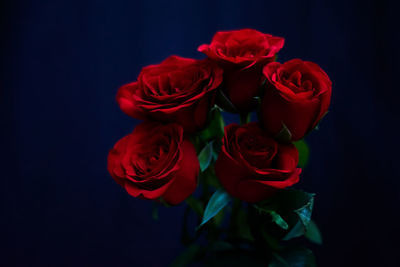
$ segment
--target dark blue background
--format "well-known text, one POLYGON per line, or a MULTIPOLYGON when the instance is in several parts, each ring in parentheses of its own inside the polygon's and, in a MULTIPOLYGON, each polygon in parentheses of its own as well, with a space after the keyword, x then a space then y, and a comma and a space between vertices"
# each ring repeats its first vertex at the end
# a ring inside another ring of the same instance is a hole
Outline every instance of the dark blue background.
POLYGON ((311 161, 298 186, 317 193, 314 216, 324 235, 324 246, 314 248, 320 266, 395 266, 400 246, 398 240, 400 186, 397 102, 399 54, 399 32, 396 26, 397 10, 392 2, 381 0, 335 1, 236 1, 87 1, 14 1, 1 3, 1 129, 1 165, 0 266, 166 266, 180 251, 179 233, 184 206, 161 210, 159 222, 151 220, 151 203, 129 197, 109 176, 106 169, 107 152, 118 139, 130 132, 137 122, 122 113, 115 102, 115 95, 119 86, 135 79, 142 66, 159 62, 171 54, 197 58, 203 57, 196 50, 198 45, 209 42, 216 31, 249 27, 287 38, 280 56, 281 62, 296 57, 317 62, 329 75, 334 84, 331 109, 318 131, 307 137, 311 147, 311 161))

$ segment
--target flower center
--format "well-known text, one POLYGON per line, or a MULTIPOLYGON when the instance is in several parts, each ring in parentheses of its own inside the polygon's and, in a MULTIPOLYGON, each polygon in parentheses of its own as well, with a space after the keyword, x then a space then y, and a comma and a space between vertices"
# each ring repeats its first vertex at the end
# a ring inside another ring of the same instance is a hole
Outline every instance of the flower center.
POLYGON ((256 167, 261 169, 271 167, 272 161, 275 156, 277 152, 277 143, 273 139, 266 137, 262 135, 258 135, 251 133, 252 134, 247 134, 240 137, 238 141, 241 153, 244 159, 252 165, 256 167))
POLYGON ((313 84, 307 77, 308 76, 303 74, 299 71, 295 71, 292 73, 284 73, 282 76, 282 82, 285 86, 289 88, 295 93, 299 93, 311 91, 314 91, 313 84))
POLYGON ((149 82, 150 94, 154 96, 172 96, 179 95, 183 93, 197 90, 198 86, 195 85, 200 83, 203 79, 203 73, 195 68, 191 68, 187 69, 180 69, 171 71, 167 73, 164 73, 158 76, 148 78, 149 82))

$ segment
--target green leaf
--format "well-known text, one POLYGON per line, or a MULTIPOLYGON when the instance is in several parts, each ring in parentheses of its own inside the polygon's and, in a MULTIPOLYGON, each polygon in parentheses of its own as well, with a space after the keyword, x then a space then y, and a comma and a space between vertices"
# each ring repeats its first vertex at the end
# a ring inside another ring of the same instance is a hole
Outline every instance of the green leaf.
POLYGON ((187 266, 195 260, 198 255, 202 252, 202 248, 197 244, 192 244, 173 261, 170 265, 170 267, 183 267, 187 266))
POLYGON ((310 222, 314 200, 314 194, 303 192, 305 191, 290 189, 285 189, 279 191, 276 195, 254 205, 255 208, 261 213, 263 212, 269 214, 272 221, 285 231, 283 236, 283 240, 286 240, 303 235, 306 231, 310 222))
POLYGON ((305 237, 310 240, 310 241, 315 243, 321 245, 323 241, 322 240, 322 236, 318 227, 315 223, 315 222, 311 220, 309 224, 308 228, 305 234, 305 237))
POLYGON ((300 208, 295 210, 300 219, 300 220, 305 228, 306 229, 307 229, 311 219, 312 211, 314 202, 314 198, 312 197, 310 197, 310 198, 306 204, 300 208))
POLYGON ((229 99, 222 91, 223 90, 218 90, 216 96, 216 101, 219 107, 220 107, 224 110, 231 113, 238 113, 237 109, 236 108, 229 99))
POLYGON ((206 171, 201 174, 201 182, 211 186, 217 189, 221 187, 221 185, 217 177, 216 177, 214 168, 208 168, 206 171))
POLYGON ((200 136, 202 140, 207 141, 211 140, 212 139, 222 139, 222 138, 224 134, 224 128, 225 124, 219 107, 214 107, 209 114, 209 121, 206 128, 200 132, 200 136))
POLYGON ((279 240, 277 239, 266 230, 268 229, 261 229, 261 234, 264 240, 270 249, 277 251, 281 250, 282 248, 282 247, 279 242, 279 240))
POLYGON ((220 211, 230 202, 231 198, 224 190, 220 189, 219 189, 212 195, 206 207, 203 218, 201 223, 197 228, 197 230, 203 225, 209 221, 212 218, 220 211))
POLYGON ((212 157, 215 162, 218 158, 219 154, 216 150, 215 152, 215 149, 213 149, 213 153, 212 157))
POLYGON ((294 144, 296 147, 299 153, 299 161, 298 163, 299 167, 303 168, 307 165, 309 157, 309 148, 307 144, 304 140, 299 140, 301 141, 294 142, 294 144))
POLYGON ((192 196, 189 196, 186 200, 187 203, 198 216, 203 216, 203 204, 197 199, 192 196))
POLYGON ((283 219, 279 214, 273 211, 270 211, 270 216, 271 214, 272 219, 276 224, 282 228, 282 229, 287 230, 289 227, 286 221, 284 220, 283 219))
POLYGON ((305 235, 305 229, 300 221, 298 221, 291 229, 286 235, 286 236, 282 239, 286 241, 294 238, 302 236, 304 233, 305 235))
POLYGON ((210 164, 213 156, 213 150, 212 145, 213 141, 211 141, 202 149, 198 156, 198 159, 200 164, 200 168, 202 172, 206 170, 210 164))
POLYGON ((268 211, 272 218, 273 223, 274 222, 280 227, 285 230, 287 230, 289 227, 287 223, 279 214, 274 211, 268 211))
POLYGON ((282 127, 281 131, 274 137, 278 140, 285 143, 290 143, 292 138, 292 135, 290 131, 284 123, 282 121, 282 127))
POLYGON ((237 226, 238 235, 243 239, 250 241, 254 241, 254 238, 251 232, 250 226, 248 222, 247 215, 248 215, 247 212, 242 209, 239 209, 237 215, 237 226))
POLYGON ((216 214, 213 218, 213 220, 215 223, 215 225, 220 226, 222 223, 225 217, 225 213, 223 209, 221 211, 216 214))
POLYGON ((196 152, 196 154, 197 152, 198 154, 202 147, 201 144, 201 139, 199 135, 193 135, 189 137, 191 143, 195 146, 196 152))
POLYGON ((255 205, 254 207, 261 213, 265 213, 271 216, 272 222, 276 223, 278 226, 285 230, 287 230, 289 227, 287 223, 276 211, 269 209, 266 207, 255 205))
POLYGON ((290 248, 278 254, 276 253, 273 254, 274 258, 268 266, 269 267, 315 267, 316 265, 315 258, 311 250, 304 248, 300 247, 296 247, 294 248, 290 248))
POLYGON ((291 239, 305 234, 308 228, 311 218, 314 201, 314 194, 311 194, 303 192, 306 199, 303 199, 303 203, 305 203, 304 205, 294 211, 297 215, 299 219, 297 223, 295 225, 283 239, 284 240, 289 240, 291 239))
POLYGON ((213 160, 216 161, 222 149, 222 136, 221 138, 214 140, 213 145, 213 160))

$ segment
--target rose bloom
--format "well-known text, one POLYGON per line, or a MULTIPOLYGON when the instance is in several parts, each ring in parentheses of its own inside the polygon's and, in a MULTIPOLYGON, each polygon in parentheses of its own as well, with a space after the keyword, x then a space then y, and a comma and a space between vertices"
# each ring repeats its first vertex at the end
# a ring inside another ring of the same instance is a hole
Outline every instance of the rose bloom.
POLYGON ((281 144, 270 137, 259 127, 257 123, 254 122, 243 125, 231 124, 225 127, 225 134, 221 151, 215 165, 215 171, 218 178, 228 193, 244 201, 254 203, 267 198, 272 195, 278 190, 292 185, 298 182, 301 169, 297 168, 298 160, 298 152, 296 148, 293 144, 281 144))
POLYGON ((144 67, 140 73, 137 81, 125 85, 120 88, 117 95, 117 101, 124 112, 133 117, 139 119, 151 119, 164 122, 174 122, 178 123, 188 132, 194 132, 204 127, 208 113, 214 103, 216 88, 222 83, 222 70, 214 63, 208 60, 199 60, 184 58, 176 56, 171 56, 159 64, 144 67))
POLYGON ((144 199, 161 199, 170 205, 174 205, 180 203, 193 193, 196 188, 199 171, 199 164, 194 146, 183 134, 183 128, 177 124, 170 124, 164 125, 157 122, 144 122, 135 127, 132 133, 124 137, 115 144, 114 148, 110 150, 108 158, 108 171, 118 184, 122 186, 130 195, 144 199))
POLYGON ((261 120, 266 130, 272 135, 276 135, 282 130, 283 124, 287 127, 291 134, 294 141, 302 138, 314 128, 326 113, 330 104, 332 84, 328 76, 317 64, 299 59, 293 59, 283 64, 276 62, 270 63, 264 67, 263 72, 267 80, 265 92, 262 102, 261 115, 261 120))
POLYGON ((257 96, 262 80, 262 69, 265 64, 274 60, 277 53, 284 46, 284 39, 280 37, 276 37, 269 34, 265 34, 255 30, 249 29, 244 29, 235 31, 217 32, 209 45, 205 44, 199 46, 198 51, 205 53, 211 59, 217 62, 224 70, 223 92, 229 99, 239 112, 244 112, 252 110, 255 107, 253 97, 257 96))

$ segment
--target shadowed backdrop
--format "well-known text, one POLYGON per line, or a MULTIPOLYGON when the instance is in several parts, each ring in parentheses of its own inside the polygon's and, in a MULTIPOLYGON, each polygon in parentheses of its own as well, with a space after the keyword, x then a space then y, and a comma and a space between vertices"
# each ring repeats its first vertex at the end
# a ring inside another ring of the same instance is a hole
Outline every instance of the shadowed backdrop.
POLYGON ((397 13, 393 2, 383 0, 345 1, 256 1, 252 0, 204 1, 24 1, 16 0, 1 2, 1 32, 0 115, 1 119, 0 242, 0 266, 164 266, 172 261, 182 249, 179 238, 184 205, 161 209, 158 222, 151 219, 151 202, 132 198, 112 180, 106 169, 107 153, 116 141, 130 132, 138 122, 122 113, 114 99, 119 86, 136 79, 141 67, 160 62, 171 54, 195 58, 204 58, 197 50, 198 44, 209 43, 215 31, 250 28, 284 37, 286 42, 278 57, 281 62, 297 57, 317 63, 327 72, 333 82, 333 93, 330 111, 321 124, 319 131, 315 131, 306 138, 311 148, 311 159, 297 186, 317 193, 313 217, 321 229, 325 244, 313 247, 319 266, 395 266, 400 246, 398 241, 400 172, 397 161, 400 149, 396 129, 398 118, 396 92, 398 88, 399 36, 395 21, 397 13))

